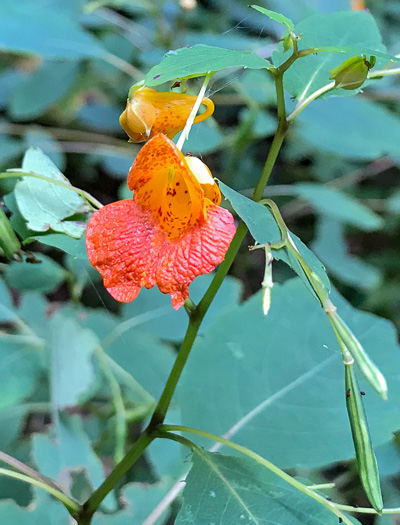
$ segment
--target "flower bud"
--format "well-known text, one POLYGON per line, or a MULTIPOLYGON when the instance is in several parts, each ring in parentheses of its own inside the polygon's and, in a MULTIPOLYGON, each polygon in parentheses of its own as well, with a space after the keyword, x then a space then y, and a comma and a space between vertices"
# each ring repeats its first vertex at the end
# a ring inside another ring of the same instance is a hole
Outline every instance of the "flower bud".
POLYGON ((343 63, 330 71, 330 80, 335 80, 335 88, 341 88, 347 90, 353 90, 361 87, 367 78, 369 70, 375 65, 376 59, 374 56, 370 56, 370 61, 366 60, 365 54, 363 57, 352 57, 343 62, 343 63))
MULTIPOLYGON (((172 139, 177 133, 183 129, 194 105, 196 101, 197 97, 180 93, 166 92, 159 92, 153 89, 142 87, 137 88, 133 86, 129 93, 126 108, 120 117, 120 123, 123 128, 130 138, 129 142, 142 142, 147 140, 160 133, 165 134, 168 138, 172 139)), ((212 101, 205 97, 200 104, 206 105, 206 111, 199 115, 194 119, 194 123, 203 121, 209 117, 214 112, 214 105, 212 101)))
POLYGON ((283 47, 283 48, 285 52, 293 48, 293 38, 291 34, 290 33, 285 36, 285 37, 281 39, 283 47))
POLYGON ((3 252, 5 256, 9 259, 21 260, 19 253, 21 245, 11 225, 9 220, 3 210, 0 207, 0 248, 3 252))

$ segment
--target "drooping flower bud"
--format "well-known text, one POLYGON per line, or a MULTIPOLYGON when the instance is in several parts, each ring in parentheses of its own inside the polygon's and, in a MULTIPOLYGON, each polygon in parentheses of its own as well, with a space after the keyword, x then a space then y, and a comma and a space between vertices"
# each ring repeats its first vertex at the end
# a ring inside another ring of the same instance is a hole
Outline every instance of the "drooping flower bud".
MULTIPOLYGON (((185 124, 196 101, 197 97, 180 93, 166 92, 159 92, 153 89, 143 87, 139 87, 138 89, 130 91, 130 97, 127 101, 127 105, 125 110, 120 117, 120 123, 123 128, 130 138, 129 142, 142 142, 147 140, 160 133, 164 134, 171 139, 180 131, 184 128, 185 124)), ((209 117, 214 112, 214 105, 212 101, 206 97, 202 99, 202 104, 206 106, 206 110, 194 119, 194 124, 203 121, 209 117)))
POLYGON ((366 60, 365 54, 363 57, 352 57, 343 62, 343 63, 330 71, 330 80, 335 80, 335 88, 341 88, 347 90, 352 90, 360 88, 367 78, 369 70, 375 65, 376 60, 376 56, 371 56, 369 61, 366 60))

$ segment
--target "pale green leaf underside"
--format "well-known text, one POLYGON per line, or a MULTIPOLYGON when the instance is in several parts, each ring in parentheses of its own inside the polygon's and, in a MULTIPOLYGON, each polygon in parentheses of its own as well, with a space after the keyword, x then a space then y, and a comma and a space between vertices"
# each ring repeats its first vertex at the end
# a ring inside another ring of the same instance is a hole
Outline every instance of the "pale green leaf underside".
MULTIPOLYGON (((50 229, 67 234, 78 239, 83 233, 86 226, 83 222, 75 221, 62 221, 67 218, 86 209, 84 200, 73 191, 48 182, 30 177, 25 177, 15 186, 15 196, 18 207, 22 215, 27 221, 27 227, 35 231, 46 231, 50 229)), ((39 148, 30 148, 25 155, 22 167, 22 172, 29 172, 59 181, 66 185, 70 183, 47 156, 39 148)))
POLYGON ((203 76, 210 72, 216 72, 227 68, 238 67, 242 67, 250 69, 257 69, 270 68, 271 64, 266 60, 249 51, 232 50, 199 44, 192 47, 188 47, 170 51, 165 55, 160 63, 152 68, 146 75, 145 86, 156 86, 172 80, 203 76))

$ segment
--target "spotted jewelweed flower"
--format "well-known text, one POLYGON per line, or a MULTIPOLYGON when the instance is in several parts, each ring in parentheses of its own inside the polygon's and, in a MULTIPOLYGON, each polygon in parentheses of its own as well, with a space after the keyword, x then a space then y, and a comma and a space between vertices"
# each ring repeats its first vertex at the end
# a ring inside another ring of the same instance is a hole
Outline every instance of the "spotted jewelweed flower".
MULTIPOLYGON (((129 142, 142 142, 152 138, 161 132, 171 139, 180 131, 184 128, 185 124, 196 101, 197 97, 180 93, 166 92, 159 92, 153 89, 143 87, 136 90, 131 98, 128 98, 126 108, 120 117, 120 124, 130 138, 129 142)), ((214 112, 214 103, 209 99, 204 97, 201 104, 206 106, 206 110, 201 114, 196 116, 193 123, 197 123, 206 120, 214 112)))
POLYGON ((157 284, 161 292, 170 294, 173 308, 178 309, 189 296, 189 285, 196 276, 211 272, 224 258, 235 231, 232 214, 219 206, 221 198, 220 192, 207 167, 196 157, 185 157, 165 135, 159 134, 150 140, 140 151, 128 174, 128 188, 134 191, 133 199, 121 200, 108 205, 94 213, 89 223, 86 236, 86 245, 90 262, 101 274, 108 292, 118 301, 129 302, 136 298, 142 286, 150 289, 157 284))

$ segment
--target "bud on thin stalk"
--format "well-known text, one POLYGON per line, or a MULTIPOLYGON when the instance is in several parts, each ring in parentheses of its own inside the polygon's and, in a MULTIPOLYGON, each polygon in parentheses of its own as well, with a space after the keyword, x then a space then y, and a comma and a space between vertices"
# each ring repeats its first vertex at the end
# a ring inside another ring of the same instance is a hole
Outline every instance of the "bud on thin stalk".
POLYGON ((272 264, 273 258, 270 245, 266 244, 264 248, 265 252, 266 261, 265 262, 265 267, 264 278, 262 282, 263 296, 263 311, 264 315, 267 315, 270 307, 271 301, 271 290, 273 286, 272 273, 272 264))
POLYGON ((360 479, 365 492, 371 504, 378 513, 382 512, 383 506, 378 467, 371 441, 366 417, 358 385, 354 372, 353 365, 345 365, 345 382, 346 404, 357 460, 360 479))
POLYGON ((387 384, 384 376, 369 357, 354 334, 337 313, 335 311, 331 316, 331 321, 338 336, 354 358, 364 376, 383 399, 387 399, 387 384))

